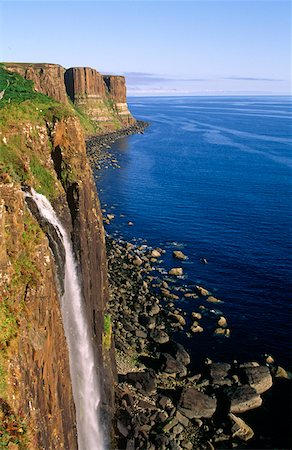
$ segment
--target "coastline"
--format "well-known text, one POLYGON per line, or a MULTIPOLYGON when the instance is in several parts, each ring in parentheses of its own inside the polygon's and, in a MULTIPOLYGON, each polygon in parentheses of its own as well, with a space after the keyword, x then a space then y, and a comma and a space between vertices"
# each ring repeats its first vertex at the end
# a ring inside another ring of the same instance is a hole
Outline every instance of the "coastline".
MULTIPOLYGON (((191 331, 189 320, 184 312, 175 305, 175 290, 169 288, 169 282, 161 277, 155 279, 151 270, 164 249, 152 249, 146 246, 135 246, 128 242, 115 240, 107 235, 108 262, 111 299, 108 313, 112 323, 112 331, 117 351, 117 361, 119 381, 116 391, 116 426, 117 448, 186 448, 231 448, 235 447, 258 448, 249 446, 253 443, 254 431, 238 415, 259 407, 262 403, 261 395, 279 381, 286 383, 288 374, 270 360, 258 362, 250 361, 244 364, 207 361, 205 368, 198 373, 189 367, 190 357, 183 347, 173 339, 173 334, 179 332, 194 335, 201 330, 191 331), (189 396, 198 396, 196 403, 203 405, 208 404, 210 409, 197 411, 189 396)), ((135 131, 121 135, 114 133, 87 140, 88 152, 92 168, 99 169, 103 159, 115 167, 118 163, 107 150, 109 144, 120 137, 135 133, 135 131)), ((189 301, 196 299, 205 300, 213 296, 202 287, 198 285, 196 292, 187 292, 189 301)), ((192 317, 194 328, 200 327, 200 319, 207 308, 203 307, 193 311, 192 317)), ((110 214, 105 214, 104 221, 108 225, 115 217, 110 214)), ((263 442, 264 437, 254 436, 263 442)), ((221 326, 226 333, 227 326, 221 326)))

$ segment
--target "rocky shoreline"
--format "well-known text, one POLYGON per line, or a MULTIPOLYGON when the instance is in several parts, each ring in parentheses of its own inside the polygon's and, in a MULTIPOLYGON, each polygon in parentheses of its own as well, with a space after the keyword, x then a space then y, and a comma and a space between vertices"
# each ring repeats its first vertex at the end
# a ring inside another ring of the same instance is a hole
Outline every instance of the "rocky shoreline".
MULTIPOLYGON (((195 339, 197 333, 203 332, 201 320, 204 315, 211 314, 208 306, 221 301, 201 286, 196 286, 192 289, 182 288, 178 282, 183 273, 179 263, 187 257, 180 251, 173 255, 177 265, 164 276, 156 270, 164 250, 114 239, 107 235, 107 245, 110 297, 108 316, 111 323, 111 333, 115 343, 118 378, 116 389, 115 441, 114 448, 131 450, 140 449, 161 449, 170 450, 188 449, 253 448, 254 432, 245 418, 247 412, 261 407, 266 392, 281 379, 287 381, 290 375, 282 368, 277 366, 270 356, 260 363, 255 361, 226 363, 207 359, 204 367, 196 371, 187 350, 173 338, 179 332, 195 339), (178 292, 191 302, 195 300, 193 311, 188 316, 178 305, 178 292)), ((111 135, 107 138, 87 143, 92 168, 98 169, 108 164, 117 169, 119 164, 108 151, 107 146, 116 139, 111 135)), ((230 334, 227 318, 215 312, 214 334, 228 338, 230 334)), ((110 224, 115 215, 104 212, 104 224, 110 224)))

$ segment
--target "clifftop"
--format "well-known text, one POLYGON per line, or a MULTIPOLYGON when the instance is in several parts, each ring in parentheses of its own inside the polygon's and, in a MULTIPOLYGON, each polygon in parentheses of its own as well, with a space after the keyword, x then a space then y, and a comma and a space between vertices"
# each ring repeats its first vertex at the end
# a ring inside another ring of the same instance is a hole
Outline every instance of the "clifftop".
POLYGON ((93 68, 85 67, 74 67, 67 70, 61 66, 56 64, 42 63, 4 63, 4 67, 11 72, 16 72, 26 79, 33 81, 35 91, 45 94, 66 105, 70 104, 69 98, 77 110, 82 120, 91 123, 87 125, 89 133, 102 133, 108 130, 114 130, 135 124, 135 120, 131 115, 126 102, 126 89, 125 78, 121 76, 103 76, 93 68))

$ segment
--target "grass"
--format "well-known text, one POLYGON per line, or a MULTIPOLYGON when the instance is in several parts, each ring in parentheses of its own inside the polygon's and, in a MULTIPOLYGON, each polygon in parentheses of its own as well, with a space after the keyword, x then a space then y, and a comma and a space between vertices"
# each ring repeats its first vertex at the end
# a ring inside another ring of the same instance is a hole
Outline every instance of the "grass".
POLYGON ((112 334, 112 329, 111 318, 110 314, 105 314, 104 317, 104 329, 102 343, 103 343, 103 347, 107 350, 109 350, 111 346, 112 334))

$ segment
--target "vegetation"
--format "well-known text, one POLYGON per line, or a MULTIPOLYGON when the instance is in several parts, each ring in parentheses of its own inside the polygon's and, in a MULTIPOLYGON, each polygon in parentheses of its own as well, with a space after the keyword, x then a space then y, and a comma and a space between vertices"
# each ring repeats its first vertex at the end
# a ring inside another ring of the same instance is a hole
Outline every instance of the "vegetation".
POLYGON ((103 347, 108 350, 110 349, 111 345, 112 336, 112 332, 111 315, 109 314, 105 314, 104 317, 104 330, 102 342, 103 342, 103 347))

